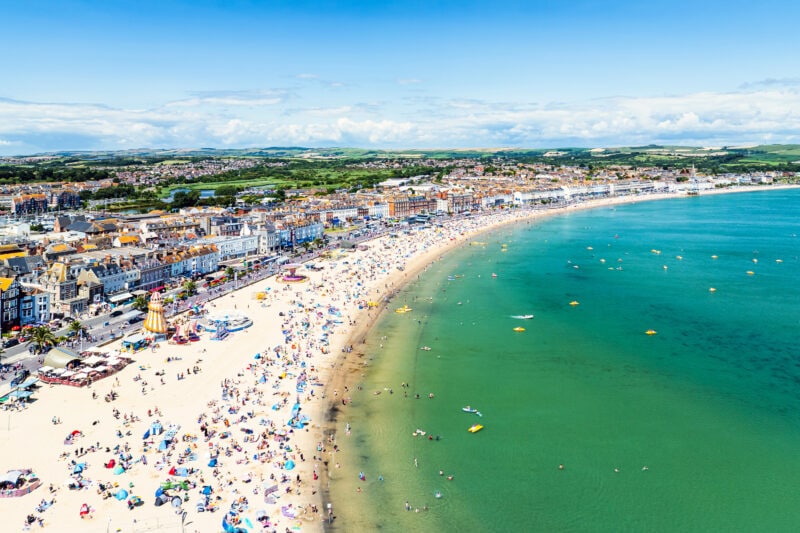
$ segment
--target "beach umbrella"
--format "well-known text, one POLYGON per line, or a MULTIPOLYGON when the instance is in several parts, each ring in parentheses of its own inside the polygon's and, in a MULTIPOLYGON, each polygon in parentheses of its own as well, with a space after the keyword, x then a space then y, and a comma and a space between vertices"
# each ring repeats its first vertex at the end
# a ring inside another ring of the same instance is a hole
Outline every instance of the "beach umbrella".
POLYGON ((164 494, 164 489, 159 486, 155 492, 155 497, 157 498, 164 494))
POLYGON ((285 464, 285 469, 288 470, 293 470, 295 466, 295 465, 294 461, 290 460, 288 460, 285 464))
POLYGON ((116 493, 115 498, 118 500, 123 500, 127 498, 128 497, 128 493, 125 489, 121 489, 116 493))
POLYGON ((255 353, 254 359, 258 360, 261 359, 261 355, 262 354, 258 353, 256 355, 255 353))
POLYGON ((216 467, 217 465, 217 458, 213 458, 209 461, 208 466, 211 467, 216 467))
POLYGON ((114 467, 113 472, 114 475, 119 475, 124 473, 125 471, 125 469, 119 464, 114 467))

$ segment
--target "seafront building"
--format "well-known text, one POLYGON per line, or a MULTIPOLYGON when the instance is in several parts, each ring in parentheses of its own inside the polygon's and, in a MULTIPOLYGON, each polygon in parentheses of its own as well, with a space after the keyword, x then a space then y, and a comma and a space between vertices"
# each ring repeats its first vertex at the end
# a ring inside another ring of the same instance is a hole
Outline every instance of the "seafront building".
MULTIPOLYGON (((390 222, 415 222, 418 215, 452 216, 484 210, 568 204, 598 198, 665 193, 695 194, 718 187, 772 183, 778 173, 710 176, 697 175, 693 170, 615 167, 592 170, 586 168, 520 163, 501 159, 489 162, 466 159, 423 161, 424 166, 447 170, 435 179, 427 175, 385 180, 373 188, 327 194, 323 188, 286 189, 284 203, 261 202, 249 206, 240 198, 232 208, 187 208, 171 213, 156 211, 146 214, 114 214, 80 211, 82 191, 112 190, 121 184, 150 185, 175 177, 190 178, 260 165, 279 166, 286 163, 231 160, 114 169, 116 178, 72 184, 20 184, 0 188, 0 208, 10 216, 0 228, 0 263, 0 328, 5 332, 60 316, 91 316, 130 301, 136 295, 178 287, 184 280, 197 280, 229 267, 239 270, 256 269, 263 260, 332 243, 345 236, 360 235, 364 227, 390 222)), ((359 162, 352 166, 367 169, 394 169, 420 164, 420 160, 359 162)), ((256 196, 264 191, 253 189, 246 192, 256 196)))

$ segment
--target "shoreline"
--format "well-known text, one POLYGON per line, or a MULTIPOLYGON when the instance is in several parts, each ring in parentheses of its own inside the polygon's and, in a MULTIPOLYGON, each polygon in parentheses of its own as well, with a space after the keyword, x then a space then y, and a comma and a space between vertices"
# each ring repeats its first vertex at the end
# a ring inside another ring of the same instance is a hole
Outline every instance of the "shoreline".
MULTIPOLYGON (((353 318, 358 322, 338 349, 351 345, 355 346, 368 336, 385 310, 389 308, 391 298, 446 254, 469 243, 471 239, 512 224, 536 221, 572 212, 648 201, 696 198, 682 193, 661 193, 659 194, 605 198, 557 207, 550 209, 521 211, 520 216, 508 218, 488 223, 461 234, 453 240, 443 243, 440 248, 428 250, 411 259, 405 269, 406 276, 398 276, 396 272, 386 278, 387 283, 391 283, 391 289, 381 293, 381 303, 374 314, 370 314, 368 310, 360 310, 353 318), (401 284, 395 285, 394 281, 403 280, 401 284)), ((359 367, 357 363, 344 352, 339 352, 333 367, 347 372, 336 372, 327 380, 331 389, 342 389, 347 382, 347 377, 353 375, 359 367)), ((800 186, 787 185, 783 186, 753 186, 717 189, 702 192, 699 196, 793 189, 800 189, 800 186)), ((337 422, 343 413, 337 406, 335 401, 330 400, 322 418, 326 426, 321 431, 326 435, 335 435, 337 422)), ((322 475, 326 488, 321 490, 320 505, 331 501, 333 495, 327 487, 330 475, 330 465, 326 464, 322 475)), ((366 354, 354 351, 360 359, 366 354)), ((488 218, 492 214, 486 214, 483 218, 488 218)), ((380 239, 365 243, 369 244, 380 239)))
MULTIPOLYGON (((535 210, 509 209, 444 223, 444 227, 394 239, 387 235, 365 242, 366 250, 347 253, 336 259, 314 261, 325 267, 320 271, 302 270, 309 277, 305 283, 287 284, 270 277, 214 301, 211 307, 235 307, 251 316, 255 325, 220 342, 207 340, 184 346, 167 345, 135 354, 133 363, 116 375, 82 389, 52 386, 20 414, 8 414, 8 430, 1 437, 6 452, 5 469, 33 468, 44 484, 30 496, 17 499, 0 499, 0 510, 8 519, 8 530, 13 532, 41 498, 51 498, 46 485, 57 485, 57 504, 42 514, 46 529, 67 531, 133 531, 154 523, 161 531, 180 531, 182 526, 172 509, 153 510, 152 492, 166 476, 165 472, 136 460, 124 475, 115 477, 102 466, 116 454, 105 451, 117 444, 130 446, 132 455, 173 467, 176 461, 153 449, 142 450, 141 435, 155 418, 144 414, 148 407, 159 406, 161 423, 181 424, 181 433, 197 434, 201 417, 225 419, 224 410, 245 402, 252 413, 245 422, 268 418, 274 428, 285 427, 295 395, 312 422, 304 430, 289 430, 291 451, 271 446, 269 461, 253 461, 253 446, 244 441, 239 452, 231 444, 241 436, 238 427, 227 440, 197 441, 197 449, 204 445, 232 455, 212 478, 221 511, 239 497, 250 495, 252 512, 266 507, 272 522, 268 531, 294 527, 317 532, 325 528, 325 505, 332 500, 328 484, 333 453, 326 442, 347 406, 340 403, 347 390, 364 370, 361 343, 390 306, 394 295, 439 259, 479 235, 513 223, 534 221, 578 210, 663 199, 686 198, 684 194, 660 194, 595 200, 551 209, 535 210), (96 442, 103 445, 72 460, 88 462, 87 478, 117 481, 145 500, 144 508, 129 511, 122 502, 99 499, 93 490, 72 492, 59 485, 67 475, 68 460, 57 457, 59 451, 73 452, 96 442), (276 506, 263 504, 264 477, 288 475, 283 465, 290 459, 297 462, 288 482, 276 482, 285 490, 276 506), (78 506, 88 499, 99 521, 78 520, 78 506), (306 370, 312 385, 302 394, 296 392, 293 377, 306 370), (64 433, 75 429, 85 432, 80 443, 63 447, 64 433), (91 397, 92 391, 103 397, 110 388, 119 392, 120 400, 106 404, 91 397), (195 363, 202 371, 176 380, 174 374, 195 363), (108 414, 112 408, 138 420, 124 423, 108 414), (236 402, 219 398, 220 382, 236 402), (324 308, 337 310, 342 320, 332 320, 324 308), (267 293, 264 301, 252 298, 259 288, 267 293), (291 518, 280 511, 287 506, 298 511, 291 518), (152 384, 143 391, 138 374, 152 384), (51 416, 59 416, 65 424, 50 424, 51 416), (165 362, 167 357, 177 354, 179 362, 165 362), (22 437, 36 434, 35 444, 22 437), (245 484, 251 475, 255 484, 245 484)), ((186 531, 216 531, 224 513, 195 513, 196 489, 186 505, 192 525, 186 531)), ((765 186, 708 191, 712 194, 798 188, 765 186)), ((204 456, 196 466, 208 477, 204 456)), ((118 346, 119 341, 102 348, 104 352, 118 346)), ((187 445, 179 443, 172 452, 187 445)))

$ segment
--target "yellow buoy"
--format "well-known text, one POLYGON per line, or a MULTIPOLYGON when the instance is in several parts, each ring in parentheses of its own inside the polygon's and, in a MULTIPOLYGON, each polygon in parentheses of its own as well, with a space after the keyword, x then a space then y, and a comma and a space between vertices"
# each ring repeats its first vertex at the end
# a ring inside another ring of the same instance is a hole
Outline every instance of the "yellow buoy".
POLYGON ((579 302, 577 301, 571 301, 569 304, 569 305, 574 306, 578 306, 579 304, 579 302))
POLYGON ((524 332, 525 330, 525 328, 521 327, 517 327, 513 328, 513 331, 518 332, 524 332))
POLYGON ((754 271, 747 271, 746 273, 749 275, 754 275, 754 271))
POLYGON ((645 333, 648 335, 656 335, 657 333, 656 331, 652 329, 648 329, 645 333))

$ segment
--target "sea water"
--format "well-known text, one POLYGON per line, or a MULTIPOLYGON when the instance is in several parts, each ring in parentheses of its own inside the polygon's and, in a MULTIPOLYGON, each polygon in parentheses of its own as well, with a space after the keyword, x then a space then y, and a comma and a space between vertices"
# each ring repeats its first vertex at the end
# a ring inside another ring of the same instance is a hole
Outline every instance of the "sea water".
POLYGON ((336 531, 791 531, 800 530, 800 350, 796 347, 800 321, 800 190, 781 190, 656 201, 569 213, 489 233, 438 261, 398 295, 363 347, 369 361, 360 377, 360 390, 351 390, 352 404, 339 415, 336 440, 341 450, 333 460, 331 491, 336 531), (481 417, 461 410, 468 405, 481 410, 481 417), (406 304, 414 310, 400 315, 393 310, 406 304), (485 428, 476 434, 466 430, 477 422, 485 428), (512 319, 512 315, 535 314, 532 320, 512 319))

